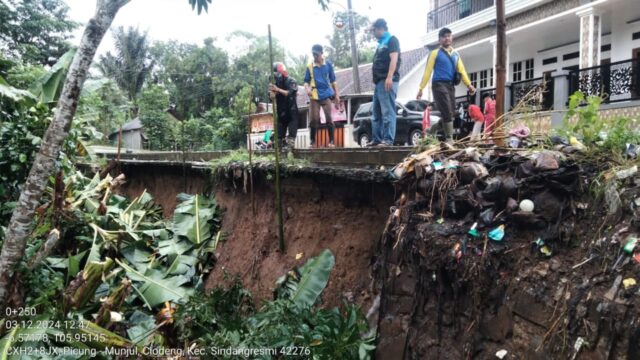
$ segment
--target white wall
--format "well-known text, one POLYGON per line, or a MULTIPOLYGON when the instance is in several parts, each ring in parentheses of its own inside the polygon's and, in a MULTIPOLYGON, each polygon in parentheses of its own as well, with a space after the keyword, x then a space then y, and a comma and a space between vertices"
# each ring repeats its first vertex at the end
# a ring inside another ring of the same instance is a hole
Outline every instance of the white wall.
POLYGON ((632 55, 632 49, 636 48, 640 48, 640 39, 632 40, 632 33, 640 31, 640 20, 627 25, 627 21, 637 20, 640 16, 640 5, 637 0, 618 2, 611 12, 612 28, 612 47, 611 62, 631 59, 632 55))

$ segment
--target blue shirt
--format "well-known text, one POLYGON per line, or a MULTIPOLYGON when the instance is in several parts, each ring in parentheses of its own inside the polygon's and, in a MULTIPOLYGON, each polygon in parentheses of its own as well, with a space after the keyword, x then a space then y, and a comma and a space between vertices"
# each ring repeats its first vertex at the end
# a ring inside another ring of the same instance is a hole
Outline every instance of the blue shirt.
POLYGON ((322 65, 319 65, 314 62, 312 67, 313 71, 313 80, 310 74, 309 69, 310 66, 307 67, 305 74, 304 82, 309 84, 312 89, 312 100, 324 100, 333 97, 335 94, 331 84, 335 83, 336 79, 335 73, 332 64, 326 60, 322 65))

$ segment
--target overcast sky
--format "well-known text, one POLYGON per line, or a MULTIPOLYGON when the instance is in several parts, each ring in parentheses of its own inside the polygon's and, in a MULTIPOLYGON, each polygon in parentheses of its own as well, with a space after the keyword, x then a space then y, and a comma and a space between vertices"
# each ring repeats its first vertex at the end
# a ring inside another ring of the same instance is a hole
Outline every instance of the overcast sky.
MULTIPOLYGON (((322 11, 316 0, 213 0, 208 13, 204 13, 199 16, 190 7, 187 0, 132 0, 129 4, 122 8, 114 22, 114 26, 137 26, 143 30, 148 30, 151 40, 174 40, 200 44, 205 37, 214 37, 218 39, 216 45, 224 48, 232 54, 236 51, 234 44, 224 43, 226 35, 236 30, 242 30, 261 35, 267 35, 267 24, 271 24, 273 37, 277 38, 286 49, 295 55, 307 54, 314 43, 327 43, 325 37, 333 31, 332 12, 343 10, 340 5, 347 6, 347 0, 331 0, 330 11, 322 11)), ((421 46, 419 39, 426 32, 427 0, 352 0, 353 9, 360 14, 368 16, 372 21, 380 17, 386 18, 391 33, 399 38, 402 51, 414 49, 421 46)), ((95 7, 95 0, 65 0, 70 8, 70 17, 84 25, 92 17, 95 7)), ((112 35, 108 33, 98 53, 103 53, 112 48, 112 35)), ((76 30, 78 39, 83 29, 76 30)))

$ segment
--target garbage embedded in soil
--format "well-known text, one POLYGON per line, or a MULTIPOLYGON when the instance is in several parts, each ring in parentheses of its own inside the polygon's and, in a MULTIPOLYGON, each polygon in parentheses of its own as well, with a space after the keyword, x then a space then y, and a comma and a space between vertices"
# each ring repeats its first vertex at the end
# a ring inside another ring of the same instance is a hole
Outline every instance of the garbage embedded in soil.
POLYGON ((409 157, 390 171, 402 197, 392 209, 381 244, 382 251, 373 269, 382 301, 379 321, 380 341, 377 354, 380 358, 426 359, 487 359, 494 358, 517 359, 640 359, 640 293, 637 281, 640 277, 640 252, 637 215, 640 202, 640 181, 636 166, 606 169, 607 165, 592 160, 583 153, 584 145, 571 139, 559 141, 551 148, 508 149, 471 147, 458 149, 443 143, 409 157))

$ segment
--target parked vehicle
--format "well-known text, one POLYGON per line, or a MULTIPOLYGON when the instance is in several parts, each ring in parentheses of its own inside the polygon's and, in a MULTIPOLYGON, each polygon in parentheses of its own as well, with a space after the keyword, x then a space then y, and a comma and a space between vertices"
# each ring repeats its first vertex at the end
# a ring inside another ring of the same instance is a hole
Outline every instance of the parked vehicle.
MULTIPOLYGON (((422 137, 422 123, 424 112, 428 103, 426 100, 412 100, 404 101, 399 98, 396 102, 397 119, 396 124, 396 132, 394 145, 408 145, 413 146, 417 145, 422 137)), ((353 120, 353 135, 354 139, 359 145, 363 147, 372 140, 371 120, 372 116, 372 102, 361 104, 353 120)), ((432 110, 431 115, 431 125, 432 127, 438 123, 440 119, 438 110, 432 110)))
MULTIPOLYGON (((422 129, 422 121, 426 107, 428 103, 426 100, 412 100, 404 101, 400 99, 396 101, 396 109, 398 115, 396 125, 396 133, 394 145, 405 145, 414 146, 418 144, 423 136, 422 129)), ((360 146, 364 147, 372 138, 371 124, 372 112, 372 102, 361 104, 354 118, 353 125, 353 138, 360 146)), ((463 106, 457 109, 456 117, 454 120, 454 139, 460 139, 468 136, 473 127, 473 123, 468 116, 467 111, 463 106)), ((433 103, 431 114, 431 126, 428 134, 436 136, 439 140, 444 140, 444 134, 441 130, 437 131, 440 118, 440 113, 433 103)))

